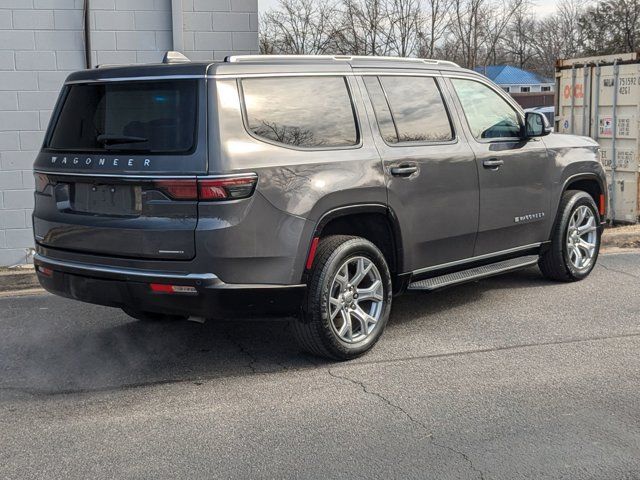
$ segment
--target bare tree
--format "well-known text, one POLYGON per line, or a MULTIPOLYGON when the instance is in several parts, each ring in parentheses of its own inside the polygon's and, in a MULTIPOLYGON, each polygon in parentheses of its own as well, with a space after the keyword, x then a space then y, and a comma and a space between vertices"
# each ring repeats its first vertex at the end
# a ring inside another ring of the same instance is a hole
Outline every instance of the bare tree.
POLYGON ((419 0, 391 0, 388 11, 390 24, 389 41, 391 51, 396 55, 403 57, 414 55, 418 52, 420 44, 419 32, 421 31, 422 23, 422 10, 419 0))
POLYGON ((559 0, 557 4, 556 25, 564 40, 560 49, 564 57, 571 57, 579 54, 582 41, 581 37, 580 20, 585 7, 585 2, 580 0, 559 0))
POLYGON ((436 55, 436 46, 442 42, 448 31, 450 29, 451 15, 453 4, 453 0, 426 0, 423 10, 423 17, 422 28, 419 34, 420 46, 419 53, 421 57, 432 58, 436 55))
POLYGON ((339 37, 338 47, 342 53, 357 55, 386 55, 390 52, 389 37, 389 31, 387 2, 383 0, 343 0, 342 7, 342 15, 340 26, 337 30, 339 37))
POLYGON ((506 30, 504 40, 500 46, 510 63, 514 63, 520 68, 525 68, 532 63, 538 52, 534 44, 535 37, 533 35, 536 28, 536 21, 531 13, 528 4, 522 4, 520 8, 514 13, 513 17, 506 30))
POLYGON ((260 48, 263 53, 382 55, 417 56, 453 60, 468 68, 507 63, 548 76, 552 75, 557 58, 577 56, 583 53, 606 53, 610 50, 634 50, 640 47, 640 0, 601 0, 598 8, 590 7, 592 0, 558 0, 557 12, 544 18, 536 18, 532 15, 530 0, 280 0, 276 7, 262 15, 260 26, 260 48))
POLYGON ((260 38, 261 48, 265 54, 267 49, 272 53, 301 54, 325 54, 334 40, 334 28, 333 23, 335 19, 336 9, 334 3, 329 0, 279 0, 278 7, 265 13, 262 19, 261 26, 265 31, 262 35, 267 35, 269 40, 260 38))

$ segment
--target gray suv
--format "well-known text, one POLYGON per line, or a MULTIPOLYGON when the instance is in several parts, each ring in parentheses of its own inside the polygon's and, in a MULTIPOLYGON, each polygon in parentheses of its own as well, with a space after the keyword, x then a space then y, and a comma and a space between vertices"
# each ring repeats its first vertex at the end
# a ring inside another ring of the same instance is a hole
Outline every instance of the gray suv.
POLYGON ((561 282, 585 279, 597 260, 607 201, 606 183, 594 140, 552 133, 544 114, 524 112, 508 95, 484 77, 446 61, 340 56, 238 56, 214 63, 175 62, 153 65, 100 68, 71 74, 65 83, 35 165, 36 188, 33 221, 36 249, 35 263, 41 284, 50 292, 82 301, 120 308, 140 320, 284 316, 293 316, 293 329, 303 350, 335 359, 349 359, 365 353, 378 341, 388 320, 394 295, 409 291, 428 291, 538 264, 544 276, 561 282))

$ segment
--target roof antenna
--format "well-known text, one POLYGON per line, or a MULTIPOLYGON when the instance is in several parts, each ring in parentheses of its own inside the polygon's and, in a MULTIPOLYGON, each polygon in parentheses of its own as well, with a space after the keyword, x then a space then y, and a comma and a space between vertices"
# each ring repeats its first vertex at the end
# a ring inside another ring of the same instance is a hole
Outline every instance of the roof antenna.
POLYGON ((163 63, 165 64, 182 63, 186 63, 190 62, 189 58, 179 52, 175 51, 167 51, 163 59, 163 63))

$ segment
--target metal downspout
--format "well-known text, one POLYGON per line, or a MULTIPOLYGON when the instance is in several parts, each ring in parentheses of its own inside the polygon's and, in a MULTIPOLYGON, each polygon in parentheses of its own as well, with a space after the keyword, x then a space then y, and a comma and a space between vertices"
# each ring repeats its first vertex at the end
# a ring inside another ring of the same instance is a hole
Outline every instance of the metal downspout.
POLYGON ((576 71, 575 63, 572 67, 572 71, 571 92, 570 127, 570 133, 575 135, 574 119, 575 121, 575 93, 576 71))
POLYGON ((594 109, 594 122, 595 122, 593 130, 594 132, 593 136, 594 140, 599 141, 599 127, 600 129, 599 115, 600 87, 601 69, 600 63, 596 63, 596 79, 595 86, 594 109))
POLYGON ((589 73, 588 64, 585 63, 584 67, 583 78, 583 110, 582 133, 583 136, 588 136, 589 134, 587 131, 587 107, 588 103, 587 98, 588 85, 589 73))
POLYGON ((90 7, 90 0, 84 0, 83 14, 84 20, 84 40, 85 66, 87 70, 92 68, 91 40, 90 7))
POLYGON ((611 207, 611 213, 612 222, 615 222, 616 218, 616 180, 617 158, 616 144, 617 130, 617 110, 618 96, 619 74, 619 66, 617 58, 613 63, 614 81, 613 103, 612 116, 612 148, 611 171, 611 185, 610 189, 611 207))
POLYGON ((172 36, 173 50, 183 53, 184 47, 183 4, 182 0, 171 0, 172 18, 172 36))

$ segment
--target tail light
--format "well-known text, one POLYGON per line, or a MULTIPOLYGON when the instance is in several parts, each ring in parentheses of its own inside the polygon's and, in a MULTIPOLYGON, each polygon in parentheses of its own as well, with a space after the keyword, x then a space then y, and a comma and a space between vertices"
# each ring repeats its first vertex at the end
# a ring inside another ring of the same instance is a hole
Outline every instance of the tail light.
POLYGON ((175 179, 159 180, 153 183, 155 186, 174 200, 187 200, 214 201, 240 199, 250 197, 254 192, 257 182, 257 175, 253 175, 218 178, 188 179, 184 180, 180 179, 175 179))
POLYGON ((199 200, 221 200, 246 198, 252 195, 257 182, 257 176, 248 176, 244 177, 235 177, 212 179, 202 179, 198 181, 199 200))

